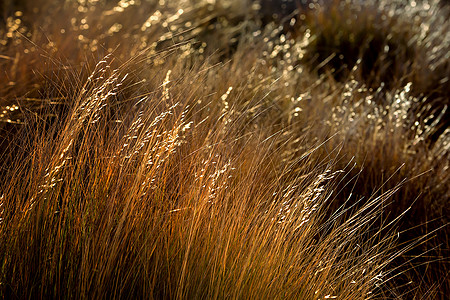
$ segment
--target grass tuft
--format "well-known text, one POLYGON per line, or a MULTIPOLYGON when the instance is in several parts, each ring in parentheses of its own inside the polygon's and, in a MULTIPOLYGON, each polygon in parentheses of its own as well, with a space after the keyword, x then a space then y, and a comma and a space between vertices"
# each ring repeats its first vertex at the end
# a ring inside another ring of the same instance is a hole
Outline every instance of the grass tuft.
POLYGON ((391 2, 377 1, 323 1, 304 6, 277 8, 278 17, 267 16, 269 0, 259 4, 236 1, 23 1, 5 1, 0 8, 0 213, 0 298, 162 298, 423 299, 445 299, 450 290, 448 224, 450 133, 448 126, 448 4, 432 1, 391 2))

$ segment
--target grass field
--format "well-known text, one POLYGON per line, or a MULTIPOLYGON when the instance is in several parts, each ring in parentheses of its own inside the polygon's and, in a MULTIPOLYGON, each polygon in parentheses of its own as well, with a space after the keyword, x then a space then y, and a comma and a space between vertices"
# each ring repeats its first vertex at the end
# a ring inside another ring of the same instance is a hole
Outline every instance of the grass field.
POLYGON ((157 0, 4 0, 0 6, 0 299, 61 298, 152 298, 328 299, 446 299, 450 293, 449 260, 450 152, 449 105, 450 93, 450 9, 447 1, 312 1, 293 10, 270 7, 270 1, 157 0))

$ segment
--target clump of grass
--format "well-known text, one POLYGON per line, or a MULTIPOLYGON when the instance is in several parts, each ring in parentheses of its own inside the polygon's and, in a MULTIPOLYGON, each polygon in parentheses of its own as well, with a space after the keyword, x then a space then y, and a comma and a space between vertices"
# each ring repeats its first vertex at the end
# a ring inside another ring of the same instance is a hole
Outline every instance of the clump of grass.
MULTIPOLYGON (((448 178, 449 138, 445 114, 435 109, 445 107, 445 80, 437 84, 423 74, 444 78, 446 35, 437 38, 428 31, 403 30, 401 12, 414 13, 414 8, 380 3, 374 16, 381 16, 375 24, 368 22, 373 13, 351 5, 359 16, 346 25, 342 7, 338 3, 292 18, 288 27, 272 22, 262 28, 254 7, 243 9, 231 1, 215 2, 92 1, 68 2, 62 7, 48 1, 44 4, 50 15, 26 8, 9 16, 11 22, 2 33, 2 56, 0 63, 6 71, 0 74, 0 105, 6 108, 0 124, 2 132, 0 200, 0 294, 8 298, 53 297, 248 298, 399 298, 422 297, 445 298, 448 290, 448 178), (327 68, 337 54, 351 59, 344 77, 341 68, 327 68), (345 49, 340 46, 353 34, 362 38, 345 49), (436 55, 423 60, 418 54, 434 46, 436 55), (396 34, 402 39, 386 38, 374 32, 378 28, 387 34, 396 34), (367 35, 382 48, 366 47, 367 35), (334 45, 325 56, 318 44, 334 45), (334 39, 333 30, 346 33, 342 39, 334 39), (397 55, 383 53, 387 44, 397 55)), ((432 4, 423 19, 429 27, 441 30, 445 9, 432 4)))
POLYGON ((450 37, 448 33, 448 6, 441 7, 438 1, 413 1, 408 5, 401 1, 386 2, 368 1, 331 1, 328 5, 318 6, 313 10, 304 11, 298 19, 298 32, 310 36, 308 45, 310 49, 305 52, 304 59, 312 63, 315 69, 320 73, 329 71, 338 80, 344 82, 353 78, 374 89, 384 85, 388 90, 400 89, 411 81, 412 85, 412 94, 424 100, 414 108, 417 115, 424 107, 431 106, 429 115, 437 116, 443 111, 442 127, 438 128, 434 140, 449 126, 448 101, 449 82, 448 77, 449 71, 448 56, 450 37))
POLYGON ((111 114, 111 101, 115 100, 124 78, 118 70, 108 70, 107 61, 102 61, 75 95, 62 127, 56 125, 43 132, 23 131, 24 147, 31 149, 18 156, 7 173, 2 190, 2 294, 7 297, 57 297, 63 295, 78 297, 213 297, 287 297, 316 298, 340 296, 362 298, 374 293, 389 260, 379 254, 390 249, 393 236, 362 239, 371 224, 378 216, 381 203, 389 197, 393 190, 370 200, 349 219, 342 219, 338 209, 330 220, 323 217, 334 187, 331 161, 324 166, 306 157, 296 173, 287 172, 294 162, 272 154, 285 151, 292 145, 285 133, 242 127, 241 117, 226 103, 236 96, 232 89, 213 96, 200 88, 206 80, 200 69, 185 73, 175 63, 173 72, 169 70, 156 94, 132 101, 115 114, 111 114), (187 94, 181 91, 194 76, 192 91, 187 94))

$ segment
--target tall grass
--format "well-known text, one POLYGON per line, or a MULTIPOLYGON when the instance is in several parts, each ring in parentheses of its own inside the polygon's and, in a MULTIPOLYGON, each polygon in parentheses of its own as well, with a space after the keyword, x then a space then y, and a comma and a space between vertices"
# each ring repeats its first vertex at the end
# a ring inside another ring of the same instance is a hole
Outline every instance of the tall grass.
POLYGON ((449 290, 448 265, 449 134, 448 127, 448 34, 447 8, 431 1, 405 5, 370 2, 366 4, 330 2, 326 7, 317 4, 286 19, 262 20, 258 6, 230 1, 122 1, 41 2, 38 7, 25 1, 2 6, 5 23, 1 28, 0 93, 2 141, 0 145, 0 295, 5 298, 292 298, 296 299, 445 298, 449 290), (350 19, 346 9, 352 9, 359 18, 350 19), (425 13, 419 13, 419 5, 429 5, 425 13), (420 56, 433 48, 433 57, 420 56))

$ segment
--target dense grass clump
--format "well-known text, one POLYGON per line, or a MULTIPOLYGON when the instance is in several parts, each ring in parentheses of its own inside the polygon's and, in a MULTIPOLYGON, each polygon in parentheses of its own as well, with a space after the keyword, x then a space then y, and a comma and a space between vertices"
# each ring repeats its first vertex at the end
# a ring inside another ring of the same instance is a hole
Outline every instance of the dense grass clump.
POLYGON ((449 72, 449 12, 447 4, 429 1, 394 2, 372 1, 324 1, 277 8, 278 16, 267 15, 276 1, 153 1, 147 0, 35 1, 5 1, 0 8, 0 167, 0 298, 156 298, 367 299, 445 299, 450 291, 449 266, 449 192, 450 132, 448 128, 449 72))

